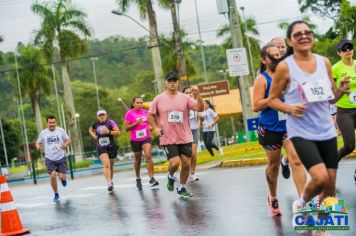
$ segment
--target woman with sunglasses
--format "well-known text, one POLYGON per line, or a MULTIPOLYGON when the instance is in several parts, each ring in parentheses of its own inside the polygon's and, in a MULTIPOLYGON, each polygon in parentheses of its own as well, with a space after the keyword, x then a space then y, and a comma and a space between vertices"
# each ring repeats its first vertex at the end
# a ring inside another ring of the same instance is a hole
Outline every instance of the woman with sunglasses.
MULTIPOLYGON (((189 122, 193 137, 192 150, 191 166, 189 178, 190 181, 199 181, 199 179, 195 174, 197 158, 197 150, 199 138, 199 124, 200 120, 198 114, 198 112, 190 109, 189 114, 189 122)), ((183 89, 183 93, 195 99, 194 95, 193 95, 191 87, 186 87, 184 88, 183 89)))
POLYGON ((328 59, 319 55, 311 53, 314 41, 314 35, 308 23, 301 21, 295 21, 287 28, 287 42, 289 46, 285 59, 278 64, 272 83, 271 90, 269 96, 269 106, 275 109, 288 114, 287 119, 287 130, 288 136, 294 145, 298 155, 311 177, 299 199, 293 202, 293 213, 295 213, 301 208, 305 207, 307 202, 311 201, 314 197, 319 195, 319 201, 322 201, 325 196, 335 196, 335 191, 336 173, 338 165, 337 152, 336 129, 329 113, 329 104, 334 103, 344 94, 348 92, 350 82, 346 79, 340 81, 340 86, 336 90, 331 73, 331 65, 328 59), (280 101, 283 94, 285 102, 280 101))
MULTIPOLYGON (((350 79, 350 94, 348 95, 344 94, 336 104, 337 108, 336 116, 336 120, 338 127, 343 139, 344 146, 339 149, 338 153, 339 161, 344 157, 350 154, 355 148, 355 134, 354 134, 356 126, 356 60, 353 60, 353 45, 351 41, 347 39, 344 39, 338 42, 337 48, 337 52, 341 59, 340 61, 333 65, 332 70, 333 77, 337 86, 340 80, 346 78, 350 79)), ((355 170, 354 178, 356 184, 356 168, 355 170)))
POLYGON ((97 119, 89 129, 89 133, 96 141, 96 146, 98 154, 103 166, 104 171, 104 176, 107 182, 107 188, 109 192, 112 192, 114 187, 113 182, 113 174, 114 176, 113 168, 117 154, 118 148, 114 140, 114 136, 120 136, 120 131, 114 120, 108 119, 107 113, 104 109, 100 109, 97 113, 97 119))
POLYGON ((160 184, 155 180, 154 175, 154 167, 151 155, 151 138, 149 130, 148 119, 148 111, 143 108, 143 101, 142 97, 135 97, 132 102, 131 109, 125 113, 125 127, 126 131, 130 131, 130 140, 133 153, 134 151, 135 161, 134 166, 136 177, 136 185, 139 190, 142 190, 142 184, 140 176, 140 171, 142 155, 142 150, 144 153, 147 165, 147 169, 149 177, 150 177, 149 184, 151 188, 160 184))

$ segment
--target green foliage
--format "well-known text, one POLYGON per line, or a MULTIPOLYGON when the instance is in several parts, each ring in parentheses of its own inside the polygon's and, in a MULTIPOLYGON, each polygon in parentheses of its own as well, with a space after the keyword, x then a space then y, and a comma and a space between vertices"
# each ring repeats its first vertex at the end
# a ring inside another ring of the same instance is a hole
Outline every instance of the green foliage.
MULTIPOLYGON (((7 154, 9 159, 9 163, 11 163, 11 159, 12 159, 17 156, 19 152, 20 138, 19 134, 18 129, 19 126, 15 126, 12 121, 2 118, 1 117, 3 127, 5 143, 6 145, 7 154)), ((2 165, 6 164, 5 163, 5 158, 3 144, 1 137, 0 138, 0 160, 2 165)))
POLYGON ((298 0, 299 5, 300 3, 300 8, 301 12, 305 12, 308 10, 310 10, 320 16, 324 17, 335 18, 339 11, 340 5, 343 0, 298 0))
POLYGON ((340 13, 338 18, 336 22, 336 27, 337 31, 339 34, 340 38, 346 38, 349 33, 352 39, 356 38, 356 6, 351 4, 350 2, 345 0, 344 2, 343 0, 340 9, 340 13))

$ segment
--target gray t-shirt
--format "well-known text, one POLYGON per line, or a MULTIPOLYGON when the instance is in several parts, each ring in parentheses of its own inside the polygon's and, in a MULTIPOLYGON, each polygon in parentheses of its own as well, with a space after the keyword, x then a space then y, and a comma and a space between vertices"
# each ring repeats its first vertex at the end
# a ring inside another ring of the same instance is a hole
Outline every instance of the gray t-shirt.
POLYGON ((61 128, 57 127, 56 127, 54 131, 50 131, 48 128, 41 131, 41 132, 38 138, 37 142, 42 144, 44 147, 45 153, 45 157, 49 159, 50 160, 57 161, 63 158, 65 154, 65 152, 61 147, 64 142, 69 139, 69 137, 65 130, 61 128))
POLYGON ((211 128, 209 128, 207 127, 213 123, 214 123, 214 119, 217 115, 217 113, 213 110, 210 108, 208 108, 208 109, 200 113, 201 118, 202 116, 203 122, 203 132, 214 131, 215 131, 215 125, 211 128))

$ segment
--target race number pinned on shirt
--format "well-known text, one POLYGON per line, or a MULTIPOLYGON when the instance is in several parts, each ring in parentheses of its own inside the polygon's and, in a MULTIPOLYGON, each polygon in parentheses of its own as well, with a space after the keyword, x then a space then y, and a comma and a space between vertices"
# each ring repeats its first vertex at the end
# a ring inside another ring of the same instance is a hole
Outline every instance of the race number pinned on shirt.
POLYGON ((318 80, 306 82, 303 86, 303 90, 306 96, 308 102, 316 102, 327 101, 333 99, 334 97, 330 84, 329 85, 328 80, 324 79, 325 80, 318 80))
POLYGON ((50 146, 50 152, 54 153, 59 151, 61 148, 59 144, 53 144, 51 145, 50 146))
POLYGON ((350 92, 349 97, 350 102, 352 103, 356 103, 356 91, 352 91, 354 92, 350 92))
POLYGON ((98 141, 100 146, 104 146, 102 147, 107 146, 110 144, 110 140, 109 137, 100 137, 98 141))
POLYGON ((168 117, 168 122, 173 123, 183 123, 183 112, 173 111, 171 112, 169 112, 168 117))
POLYGON ((147 137, 146 129, 141 129, 143 130, 137 130, 136 133, 136 137, 137 139, 141 139, 147 137))
POLYGON ((278 111, 278 119, 279 121, 283 121, 287 119, 287 114, 283 112, 278 111))

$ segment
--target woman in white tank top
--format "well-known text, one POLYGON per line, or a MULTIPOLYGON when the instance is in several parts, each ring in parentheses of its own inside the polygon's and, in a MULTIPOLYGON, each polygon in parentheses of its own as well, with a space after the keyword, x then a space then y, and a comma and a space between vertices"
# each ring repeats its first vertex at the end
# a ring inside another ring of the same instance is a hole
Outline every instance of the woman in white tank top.
MULTIPOLYGON (((287 32, 287 42, 289 46, 289 50, 285 59, 277 67, 269 96, 269 106, 288 114, 287 123, 287 128, 288 138, 291 139, 302 162, 310 174, 311 178, 304 190, 299 200, 293 202, 293 213, 306 206, 307 202, 311 201, 314 197, 319 195, 319 202, 326 196, 335 196, 335 187, 337 164, 337 153, 336 132, 335 127, 329 113, 329 103, 335 103, 343 94, 348 92, 349 86, 349 81, 347 80, 341 82, 339 89, 336 89, 331 74, 331 65, 328 59, 316 54, 311 53, 314 41, 314 34, 309 25, 303 21, 296 21, 289 25, 287 32), (283 93, 285 100, 284 104, 280 99, 283 93)), ((295 225, 295 217, 293 217, 293 225, 295 225)))

